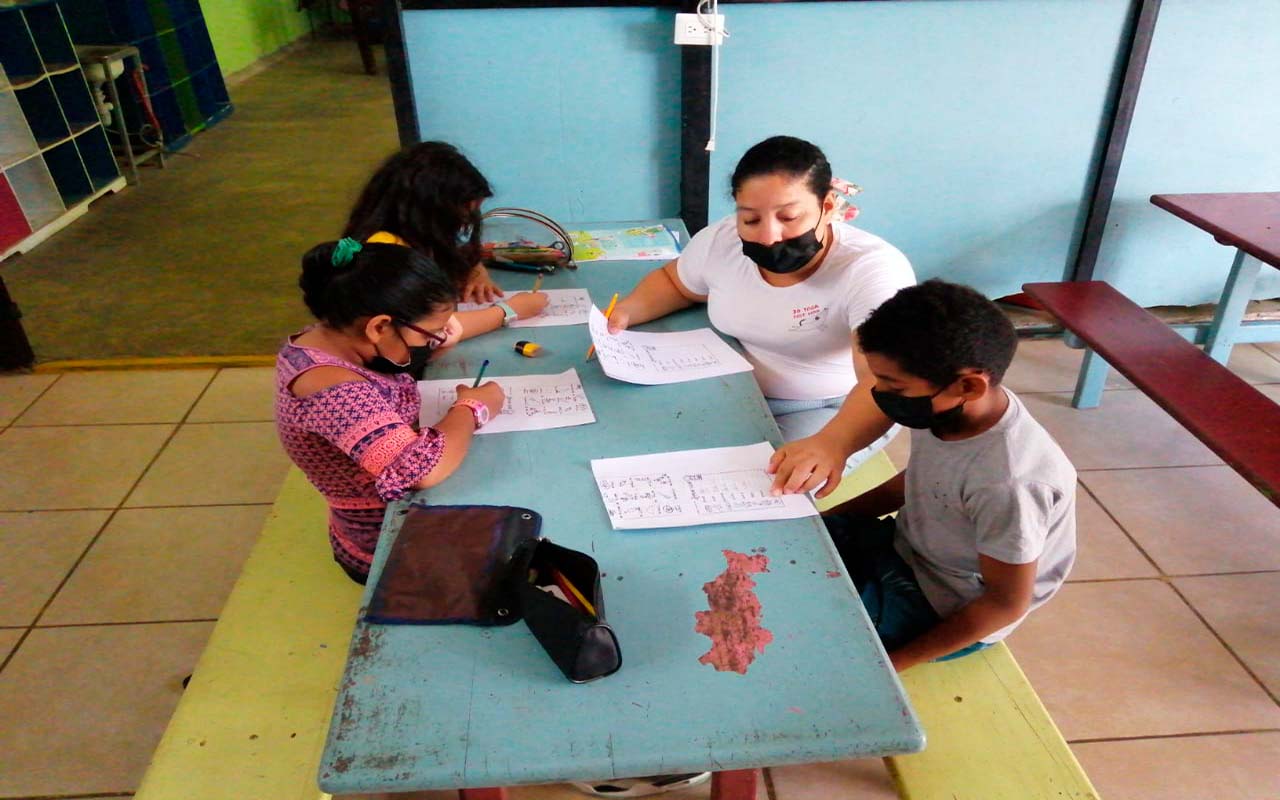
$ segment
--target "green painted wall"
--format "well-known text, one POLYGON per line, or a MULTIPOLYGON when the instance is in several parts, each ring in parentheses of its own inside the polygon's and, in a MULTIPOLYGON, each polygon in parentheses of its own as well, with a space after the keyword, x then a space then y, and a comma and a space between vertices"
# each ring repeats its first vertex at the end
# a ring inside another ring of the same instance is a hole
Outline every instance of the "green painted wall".
POLYGON ((296 11, 296 0, 205 0, 200 4, 224 75, 232 74, 288 44, 310 31, 306 13, 296 11))

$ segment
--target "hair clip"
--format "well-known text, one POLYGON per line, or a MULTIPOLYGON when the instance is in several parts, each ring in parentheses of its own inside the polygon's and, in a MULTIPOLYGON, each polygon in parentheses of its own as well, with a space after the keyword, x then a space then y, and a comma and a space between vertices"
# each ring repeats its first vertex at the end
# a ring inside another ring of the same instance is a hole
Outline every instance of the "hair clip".
POLYGON ((853 196, 861 192, 863 187, 840 178, 833 177, 831 181, 831 188, 836 194, 836 206, 832 217, 839 221, 850 222, 858 216, 860 209, 850 202, 853 196))
POLYGON ((350 263, 353 259, 355 255, 363 249, 363 245, 355 239, 348 237, 344 237, 337 242, 334 248, 331 259, 332 265, 336 267, 344 266, 350 263))

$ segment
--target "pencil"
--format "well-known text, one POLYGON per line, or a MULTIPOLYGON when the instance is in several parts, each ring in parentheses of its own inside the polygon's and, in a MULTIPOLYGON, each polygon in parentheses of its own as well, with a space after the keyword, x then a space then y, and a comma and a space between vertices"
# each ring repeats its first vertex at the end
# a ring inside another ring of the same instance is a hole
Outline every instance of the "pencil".
POLYGON ((532 291, 535 293, 539 291, 543 281, 544 275, 541 273, 539 273, 536 278, 532 291))
POLYGON ((593 617, 597 616, 593 606, 573 583, 559 570, 553 567, 553 576, 558 584, 563 588, 567 588, 574 598, 579 601, 586 612, 593 617))
MULTIPOLYGON (((614 293, 610 303, 605 313, 606 320, 609 319, 616 305, 618 298, 618 293, 614 293)), ((594 343, 589 348, 586 355, 585 360, 589 361, 595 352, 594 343)))
POLYGON ((490 363, 486 358, 483 362, 481 367, 473 384, 472 388, 478 387, 485 371, 490 363))

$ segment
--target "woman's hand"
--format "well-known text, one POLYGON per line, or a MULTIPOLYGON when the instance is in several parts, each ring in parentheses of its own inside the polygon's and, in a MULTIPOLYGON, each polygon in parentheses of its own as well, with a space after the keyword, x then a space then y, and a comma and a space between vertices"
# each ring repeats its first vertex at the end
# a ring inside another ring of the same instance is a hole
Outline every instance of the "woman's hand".
POLYGON ((499 384, 493 381, 488 381, 477 387, 473 388, 465 384, 459 384, 456 388, 458 400, 470 399, 478 400, 486 405, 490 413, 490 418, 496 418, 505 404, 505 393, 499 384))
POLYGON ((784 444, 775 452, 765 472, 775 475, 771 493, 775 495, 808 492, 820 486, 821 490, 815 496, 820 499, 832 493, 840 483, 848 454, 819 434, 784 444))
POLYGON ((503 290, 493 281, 486 268, 481 264, 477 264, 469 275, 461 296, 462 302, 481 303, 491 303, 504 296, 503 290))
POLYGON ((521 292, 510 297, 506 301, 517 314, 519 319, 524 319, 542 314, 549 302, 549 296, 544 292, 521 292))
POLYGON ((608 332, 611 334, 617 334, 628 329, 630 322, 630 313, 624 310, 620 307, 616 307, 608 318, 608 332))

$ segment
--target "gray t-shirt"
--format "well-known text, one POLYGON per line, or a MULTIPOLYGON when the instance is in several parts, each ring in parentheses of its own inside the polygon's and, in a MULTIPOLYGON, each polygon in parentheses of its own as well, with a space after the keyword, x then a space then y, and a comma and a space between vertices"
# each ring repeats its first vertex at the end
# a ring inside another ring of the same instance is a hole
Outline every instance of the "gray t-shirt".
MULTIPOLYGON (((978 554, 1014 565, 1038 560, 1031 611, 1049 599, 1060 587, 1076 558, 1075 496, 1076 471, 1059 446, 1011 391, 1005 390, 1010 402, 1006 412, 993 427, 972 438, 945 442, 926 430, 913 432, 905 486, 905 504, 898 518, 894 546, 914 571, 926 597, 940 617, 949 617, 984 591, 978 554)), ((982 639, 990 644, 1003 639, 1022 619, 982 639)))

